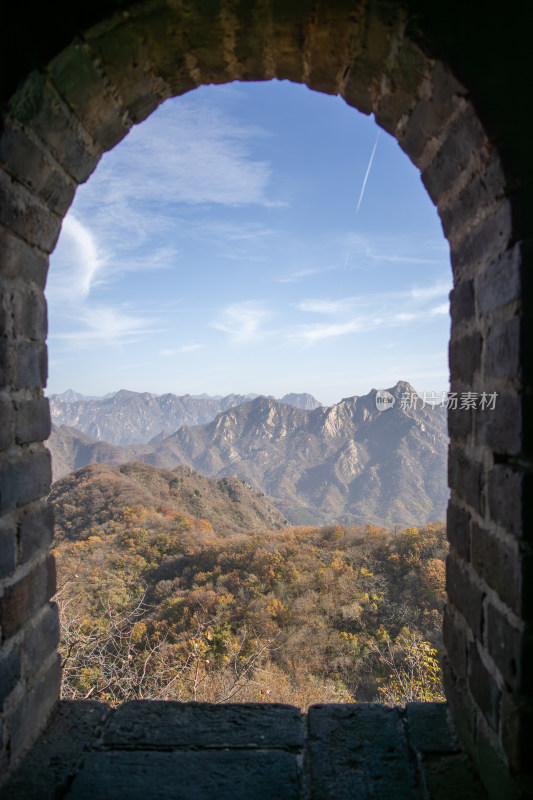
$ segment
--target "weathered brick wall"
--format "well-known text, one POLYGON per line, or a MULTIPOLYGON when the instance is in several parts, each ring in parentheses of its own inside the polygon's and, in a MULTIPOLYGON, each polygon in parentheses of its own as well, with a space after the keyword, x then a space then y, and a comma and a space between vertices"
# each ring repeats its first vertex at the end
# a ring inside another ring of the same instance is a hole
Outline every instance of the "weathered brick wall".
POLYGON ((49 431, 49 412, 41 391, 46 379, 46 313, 43 292, 48 258, 77 185, 88 178, 103 151, 110 149, 164 100, 204 83, 285 78, 334 94, 365 113, 374 112, 379 124, 394 135, 417 167, 439 214, 450 245, 454 279, 450 365, 453 391, 499 392, 495 411, 450 412, 450 486, 449 533, 452 549, 448 565, 449 604, 445 613, 446 692, 461 734, 473 753, 488 785, 500 782, 494 796, 514 797, 513 776, 528 769, 525 741, 531 687, 526 685, 528 641, 523 608, 527 551, 522 500, 527 494, 522 373, 524 337, 522 294, 528 245, 513 240, 511 198, 495 143, 487 137, 465 89, 442 63, 429 57, 406 37, 405 17, 398 4, 381 4, 379 13, 362 2, 235 3, 168 5, 161 0, 121 13, 81 35, 42 71, 34 71, 11 98, 0 137, 0 269, 1 273, 0 404, 2 415, 0 470, 1 604, 4 765, 13 765, 41 728, 58 694, 57 615, 48 601, 54 590, 53 563, 48 553, 53 522, 44 502, 50 479, 49 455, 41 443, 49 431))

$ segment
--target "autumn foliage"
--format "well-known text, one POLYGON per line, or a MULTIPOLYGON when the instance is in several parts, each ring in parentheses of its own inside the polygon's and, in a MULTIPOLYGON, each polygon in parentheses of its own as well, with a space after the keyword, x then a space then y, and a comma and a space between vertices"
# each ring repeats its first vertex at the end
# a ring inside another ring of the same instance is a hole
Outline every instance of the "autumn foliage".
POLYGON ((443 522, 393 531, 372 526, 301 527, 232 533, 218 531, 216 513, 209 521, 177 510, 175 504, 134 502, 110 509, 102 487, 96 489, 88 484, 72 507, 64 493, 55 510, 58 518, 56 546, 60 588, 57 597, 62 618, 63 697, 100 699, 114 704, 139 697, 184 700, 286 702, 305 708, 311 703, 365 701, 400 703, 410 700, 442 699, 438 658, 440 654, 446 536, 443 522))

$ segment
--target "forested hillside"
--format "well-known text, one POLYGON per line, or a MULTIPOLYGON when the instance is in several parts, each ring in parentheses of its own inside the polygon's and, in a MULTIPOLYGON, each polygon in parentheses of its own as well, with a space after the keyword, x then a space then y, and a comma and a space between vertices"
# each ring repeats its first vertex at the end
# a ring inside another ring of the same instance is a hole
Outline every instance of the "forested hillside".
POLYGON ((55 550, 59 577, 58 599, 62 619, 63 697, 87 697, 115 703, 136 697, 211 701, 281 701, 307 707, 310 703, 378 699, 389 702, 441 698, 436 653, 440 648, 446 545, 445 526, 441 523, 392 531, 372 526, 282 527, 283 520, 257 492, 235 480, 209 480, 185 468, 170 472, 130 463, 119 468, 90 466, 56 484, 51 499, 57 517, 55 550))

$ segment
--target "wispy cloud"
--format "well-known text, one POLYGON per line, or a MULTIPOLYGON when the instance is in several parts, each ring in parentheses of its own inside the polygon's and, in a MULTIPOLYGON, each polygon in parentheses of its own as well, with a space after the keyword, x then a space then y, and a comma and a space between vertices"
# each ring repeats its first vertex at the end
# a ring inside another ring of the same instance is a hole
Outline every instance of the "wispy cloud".
POLYGON ((275 278, 275 281, 281 283, 296 283, 310 276, 317 275, 339 268, 335 265, 328 265, 330 266, 313 267, 297 270, 286 275, 275 278))
POLYGON ((129 207, 156 202, 161 205, 171 203, 236 205, 257 204, 264 206, 278 205, 277 200, 269 196, 268 191, 272 171, 267 161, 254 158, 251 153, 253 143, 268 136, 264 130, 238 121, 218 103, 203 99, 198 96, 182 97, 178 103, 164 105, 155 113, 146 126, 134 129, 114 156, 112 169, 107 169, 103 159, 99 177, 107 188, 105 205, 123 208, 126 200, 129 207))
POLYGON ((419 287, 398 291, 364 294, 357 297, 347 297, 336 300, 317 298, 306 299, 297 304, 297 308, 303 313, 335 317, 335 323, 324 322, 306 323, 295 326, 290 333, 291 338, 299 340, 309 346, 325 339, 357 333, 365 333, 376 330, 403 326, 428 320, 436 315, 449 313, 448 303, 434 307, 428 306, 428 302, 440 296, 446 296, 449 288, 447 284, 438 283, 425 287, 419 287))
POLYGON ((182 346, 178 348, 170 349, 164 349, 159 351, 159 355, 165 357, 173 356, 179 354, 183 354, 195 351, 204 348, 205 346, 204 344, 196 343, 191 343, 182 346))
POLYGON ((362 322, 355 320, 337 324, 321 324, 302 326, 298 327, 293 334, 294 338, 300 339, 308 344, 313 344, 325 339, 346 335, 362 329, 362 322))
POLYGON ((425 241, 419 237, 407 236, 371 236, 358 233, 350 233, 342 238, 341 246, 349 251, 350 265, 356 269, 366 263, 373 266, 377 263, 436 264, 448 260, 447 244, 443 241, 437 248, 434 241, 425 241))
POLYGON ((61 237, 54 255, 54 269, 50 271, 50 276, 47 288, 47 295, 50 303, 80 302, 85 300, 88 296, 92 286, 99 278, 105 265, 105 258, 92 231, 74 215, 70 213, 63 222, 61 237))
POLYGON ((297 306, 301 311, 322 314, 338 314, 352 309, 356 303, 356 298, 349 297, 336 300, 310 299, 301 301, 297 306))
POLYGON ((144 317, 135 316, 130 313, 124 313, 121 309, 108 306, 94 307, 89 308, 80 306, 73 310, 71 316, 77 323, 76 328, 67 333, 58 333, 52 334, 51 338, 62 342, 66 349, 75 349, 91 347, 100 344, 115 346, 123 344, 130 344, 151 333, 158 333, 162 331, 155 320, 144 317))
POLYGON ((441 281, 431 285, 423 287, 415 287, 410 290, 410 294, 414 299, 419 300, 433 299, 433 298, 441 296, 448 296, 450 289, 450 283, 448 282, 441 281))
POLYGON ((234 342, 244 342, 256 340, 264 335, 264 331, 261 328, 262 324, 270 315, 261 305, 254 301, 243 301, 243 302, 232 304, 222 309, 216 317, 210 323, 212 327, 221 331, 229 335, 234 342))
POLYGON ((431 314, 436 315, 445 314, 449 314, 449 303, 444 303, 431 309, 431 314))

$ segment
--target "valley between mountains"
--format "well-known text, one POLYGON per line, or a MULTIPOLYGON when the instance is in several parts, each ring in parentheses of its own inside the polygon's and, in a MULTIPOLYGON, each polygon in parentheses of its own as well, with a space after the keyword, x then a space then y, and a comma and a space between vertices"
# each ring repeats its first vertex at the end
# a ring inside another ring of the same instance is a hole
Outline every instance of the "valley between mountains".
POLYGON ((389 390, 395 399, 394 407, 380 412, 376 406, 376 389, 325 408, 311 395, 287 395, 280 400, 264 396, 232 395, 223 398, 162 395, 121 391, 107 398, 86 398, 73 392, 50 398, 53 426, 48 445, 51 452, 55 480, 92 463, 116 466, 138 461, 154 469, 154 481, 158 470, 174 471, 178 480, 184 478, 183 467, 215 480, 237 479, 251 490, 256 503, 262 493, 271 504, 269 528, 282 524, 310 525, 370 523, 383 526, 420 525, 444 519, 448 494, 446 482, 447 439, 446 410, 417 402, 415 409, 401 399, 417 393, 409 383, 401 381, 389 390))

